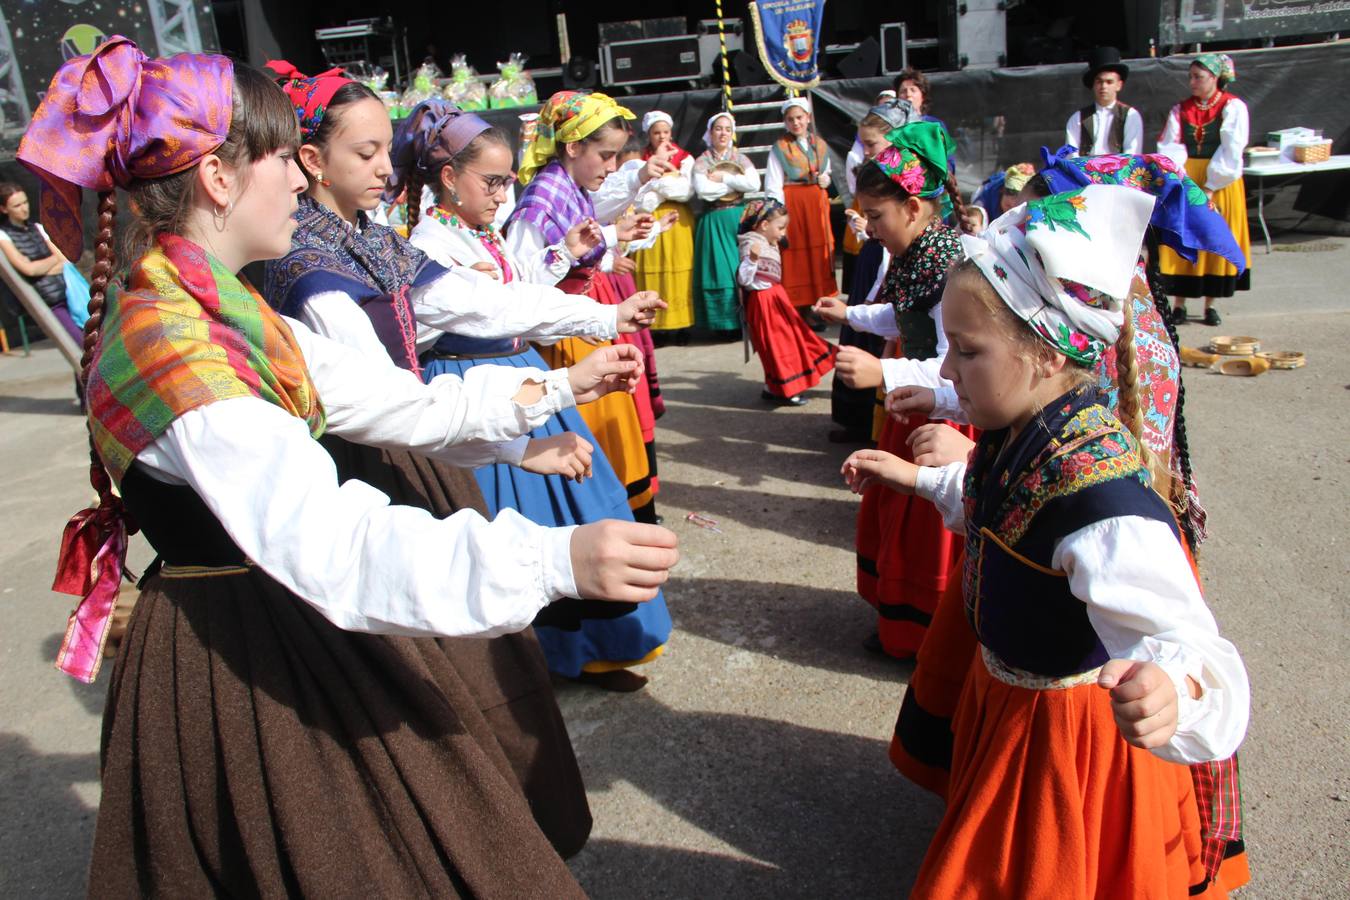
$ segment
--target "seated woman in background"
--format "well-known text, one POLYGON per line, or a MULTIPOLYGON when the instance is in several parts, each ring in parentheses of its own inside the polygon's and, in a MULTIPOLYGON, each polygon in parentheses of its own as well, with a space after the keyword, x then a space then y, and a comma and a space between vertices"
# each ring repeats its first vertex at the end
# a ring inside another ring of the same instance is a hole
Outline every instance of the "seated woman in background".
MULTIPOLYGON (((0 183, 0 208, 5 213, 0 219, 0 246, 9 262, 34 288, 78 346, 83 342, 83 322, 76 322, 69 307, 67 292, 67 259, 51 242, 42 226, 30 220, 30 201, 25 192, 17 183, 0 183)), ((87 306, 88 288, 84 284, 83 297, 87 306)), ((73 276, 82 283, 83 279, 74 271, 73 276)))

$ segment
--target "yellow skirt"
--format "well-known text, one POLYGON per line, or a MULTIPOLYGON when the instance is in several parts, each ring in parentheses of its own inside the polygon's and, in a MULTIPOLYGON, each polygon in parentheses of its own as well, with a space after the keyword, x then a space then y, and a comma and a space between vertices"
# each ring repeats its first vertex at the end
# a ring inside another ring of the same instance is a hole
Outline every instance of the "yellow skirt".
MULTIPOLYGON (((627 393, 618 390, 595 401, 577 406, 577 411, 583 418, 620 480, 628 490, 629 509, 638 509, 650 503, 654 498, 648 461, 634 399, 627 393)), ((551 346, 534 345, 550 368, 567 368, 588 356, 598 347, 578 338, 566 338, 551 346)), ((611 342, 606 341, 597 346, 608 346, 611 342)))
MULTIPOLYGON (((1212 204, 1229 226, 1244 255, 1248 267, 1239 277, 1236 267, 1220 256, 1204 252, 1199 253, 1195 263, 1190 263, 1166 246, 1160 247, 1159 264, 1164 288, 1169 295, 1182 298, 1231 297, 1237 290, 1250 290, 1250 237, 1244 181, 1240 176, 1236 181, 1213 194, 1212 204)), ((1198 184, 1204 186, 1210 160, 1191 158, 1185 164, 1186 173, 1198 184)))
POLYGON ((691 327, 694 323, 693 282, 694 248, 694 216, 685 203, 665 202, 655 210, 654 215, 658 220, 670 212, 677 212, 679 219, 670 228, 661 233, 653 247, 635 252, 634 259, 636 264, 635 281, 639 290, 656 291, 668 305, 666 309, 658 312, 652 325, 652 330, 677 330, 691 327))

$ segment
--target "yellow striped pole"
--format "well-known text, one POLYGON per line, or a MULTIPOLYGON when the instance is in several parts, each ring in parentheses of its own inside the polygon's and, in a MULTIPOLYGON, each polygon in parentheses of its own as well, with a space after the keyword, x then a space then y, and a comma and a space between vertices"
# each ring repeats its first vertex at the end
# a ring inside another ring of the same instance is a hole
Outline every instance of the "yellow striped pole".
MULTIPOLYGON (((731 78, 725 33, 725 26, 721 0, 716 0, 716 12, 718 23, 723 82, 724 101, 724 110, 728 113, 734 115, 732 96, 731 78)), ((733 128, 733 144, 736 142, 735 133, 733 128)))

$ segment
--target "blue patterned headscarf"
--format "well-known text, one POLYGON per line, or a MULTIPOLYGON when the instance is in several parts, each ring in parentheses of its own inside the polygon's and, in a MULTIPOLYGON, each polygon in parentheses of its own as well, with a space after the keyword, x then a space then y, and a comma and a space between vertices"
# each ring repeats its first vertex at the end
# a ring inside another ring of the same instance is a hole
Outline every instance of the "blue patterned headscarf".
POLYGON ((1246 268, 1246 260, 1227 223, 1213 207, 1202 189, 1168 158, 1160 154, 1138 155, 1072 156, 1072 148, 1064 147, 1054 155, 1044 146, 1041 151, 1045 166, 1040 173, 1052 193, 1060 193, 1091 184, 1123 185, 1152 194, 1156 199, 1150 224, 1161 242, 1189 261, 1194 262, 1201 251, 1219 255, 1234 265, 1240 275, 1246 268))

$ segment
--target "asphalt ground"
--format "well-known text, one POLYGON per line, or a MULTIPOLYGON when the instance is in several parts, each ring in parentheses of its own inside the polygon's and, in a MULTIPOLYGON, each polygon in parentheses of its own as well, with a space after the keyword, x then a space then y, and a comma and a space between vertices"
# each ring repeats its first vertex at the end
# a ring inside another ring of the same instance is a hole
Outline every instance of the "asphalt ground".
MULTIPOLYGON (((652 682, 639 694, 617 695, 566 685, 558 692, 590 793, 596 824, 590 844, 572 863, 581 884, 596 898, 894 897, 908 890, 941 811, 938 801, 900 778, 886 759, 886 743, 911 669, 861 650, 874 616, 853 590, 853 536, 857 502, 836 474, 849 448, 828 444, 828 380, 802 409, 769 409, 759 399, 760 367, 734 343, 662 348, 658 359, 668 410, 658 429, 662 513, 681 538, 683 559, 666 593, 677 627, 665 655, 645 668, 652 682), (720 534, 686 522, 689 511, 716 519, 720 534)), ((1243 652, 1253 684, 1253 719, 1241 756, 1252 883, 1242 897, 1319 898, 1350 896, 1350 788, 1346 586, 1350 568, 1346 531, 1350 477, 1350 241, 1303 236, 1254 255, 1254 291, 1222 304, 1225 333, 1258 335, 1267 349, 1302 349, 1308 367, 1246 380, 1187 370, 1187 429, 1212 536, 1199 557, 1209 600, 1224 632, 1243 652)), ((71 375, 55 352, 44 348, 30 357, 0 357, 0 741, 0 897, 81 896, 96 810, 99 728, 109 669, 92 685, 80 685, 50 667, 72 602, 49 591, 61 526, 88 501, 85 427, 72 401, 71 375)), ((1193 323, 1181 328, 1183 342, 1200 346, 1216 331, 1193 323)), ((133 569, 150 560, 140 543, 131 552, 133 569)))

